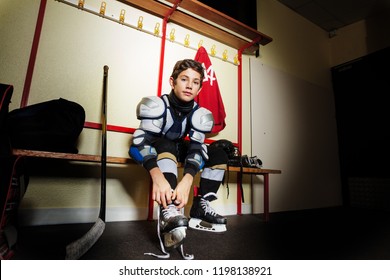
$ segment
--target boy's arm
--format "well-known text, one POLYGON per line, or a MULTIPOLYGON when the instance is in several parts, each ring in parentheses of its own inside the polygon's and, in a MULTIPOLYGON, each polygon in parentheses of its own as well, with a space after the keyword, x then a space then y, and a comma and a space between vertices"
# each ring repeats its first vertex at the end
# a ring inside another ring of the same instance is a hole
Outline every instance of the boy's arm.
POLYGON ((193 114, 190 120, 191 124, 191 128, 189 133, 190 143, 187 156, 185 160, 184 167, 184 175, 188 173, 192 175, 193 177, 203 168, 204 164, 208 159, 207 150, 207 146, 204 144, 205 140, 205 134, 210 132, 214 124, 213 114, 208 110, 204 108, 200 107, 193 114))
POLYGON ((182 179, 178 184, 172 195, 172 200, 174 200, 177 207, 180 208, 184 207, 187 203, 189 198, 189 194, 193 183, 193 179, 194 177, 190 174, 188 173, 184 175, 182 179))
POLYGON ((149 172, 151 176, 153 186, 152 187, 152 199, 165 208, 172 202, 172 190, 170 185, 161 171, 157 166, 156 168, 152 168, 149 172))
POLYGON ((134 132, 130 149, 129 154, 137 163, 141 164, 149 171, 157 166, 157 153, 155 149, 152 145, 154 139, 158 136, 161 131, 163 123, 163 118, 166 108, 164 101, 160 98, 156 96, 152 96, 150 97, 144 97, 137 106, 137 118, 141 121, 138 129, 134 132))

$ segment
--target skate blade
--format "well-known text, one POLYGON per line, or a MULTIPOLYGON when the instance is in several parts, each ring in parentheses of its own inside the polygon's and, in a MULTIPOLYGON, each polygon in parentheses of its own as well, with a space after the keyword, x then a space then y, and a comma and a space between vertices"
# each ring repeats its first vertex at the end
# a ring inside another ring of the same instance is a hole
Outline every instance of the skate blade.
POLYGON ((196 218, 191 218, 189 222, 189 227, 193 229, 211 232, 219 233, 227 231, 226 225, 224 224, 212 224, 201 220, 196 218))
POLYGON ((181 245, 182 245, 186 236, 186 227, 180 227, 176 228, 167 233, 163 234, 164 240, 164 246, 167 248, 176 248, 181 245))

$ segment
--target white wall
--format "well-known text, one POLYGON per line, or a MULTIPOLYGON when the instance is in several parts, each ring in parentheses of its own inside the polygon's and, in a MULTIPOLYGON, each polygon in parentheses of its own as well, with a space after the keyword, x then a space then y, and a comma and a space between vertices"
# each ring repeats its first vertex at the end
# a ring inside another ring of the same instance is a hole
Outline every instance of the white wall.
MULTIPOLYGON (((329 61, 330 54, 328 34, 319 28, 277 1, 271 0, 258 1, 258 27, 265 33, 273 37, 273 42, 262 48, 260 58, 250 58, 251 78, 252 154, 261 158, 265 167, 281 169, 283 174, 270 176, 270 211, 274 212, 336 206, 341 205, 341 192, 335 112, 329 61)), ((263 176, 253 176, 253 212, 263 212, 263 176)))
MULTIPOLYGON (((307 209, 336 206, 341 205, 340 180, 336 122, 335 117, 333 94, 331 90, 320 87, 261 63, 258 59, 251 59, 251 65, 252 83, 251 87, 252 131, 253 154, 258 156, 262 159, 264 166, 271 168, 276 167, 282 170, 282 175, 270 175, 270 211, 274 212, 292 210, 307 209)), ((253 185, 255 198, 253 211, 262 212, 262 205, 263 178, 257 175, 253 185)))
POLYGON ((10 1, 0 1, 0 32, 1 36, 0 45, 0 70, 1 68, 0 82, 5 83, 12 83, 14 87, 14 97, 10 105, 10 109, 19 108, 30 54, 31 46, 33 39, 35 27, 39 6, 39 0, 25 1, 10 1))

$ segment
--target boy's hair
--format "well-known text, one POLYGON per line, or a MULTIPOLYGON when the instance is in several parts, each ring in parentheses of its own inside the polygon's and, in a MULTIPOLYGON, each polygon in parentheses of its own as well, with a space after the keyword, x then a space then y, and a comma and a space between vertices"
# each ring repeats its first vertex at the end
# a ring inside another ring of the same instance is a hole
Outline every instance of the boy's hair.
POLYGON ((204 77, 204 69, 201 63, 192 59, 186 59, 178 61, 177 61, 173 69, 171 76, 175 82, 180 73, 190 68, 199 73, 200 75, 200 86, 201 88, 204 77))

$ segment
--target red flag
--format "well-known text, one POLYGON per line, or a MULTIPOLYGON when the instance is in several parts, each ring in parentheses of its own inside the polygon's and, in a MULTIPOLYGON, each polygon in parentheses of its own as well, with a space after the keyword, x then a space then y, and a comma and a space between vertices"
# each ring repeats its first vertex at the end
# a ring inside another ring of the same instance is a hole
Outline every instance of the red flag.
POLYGON ((205 69, 204 78, 202 88, 195 100, 200 106, 205 108, 211 111, 213 115, 214 119, 214 126, 211 132, 215 133, 223 130, 226 125, 225 120, 226 115, 224 105, 221 96, 216 76, 214 71, 209 57, 207 52, 204 47, 200 47, 197 52, 194 60, 201 62, 205 69))

